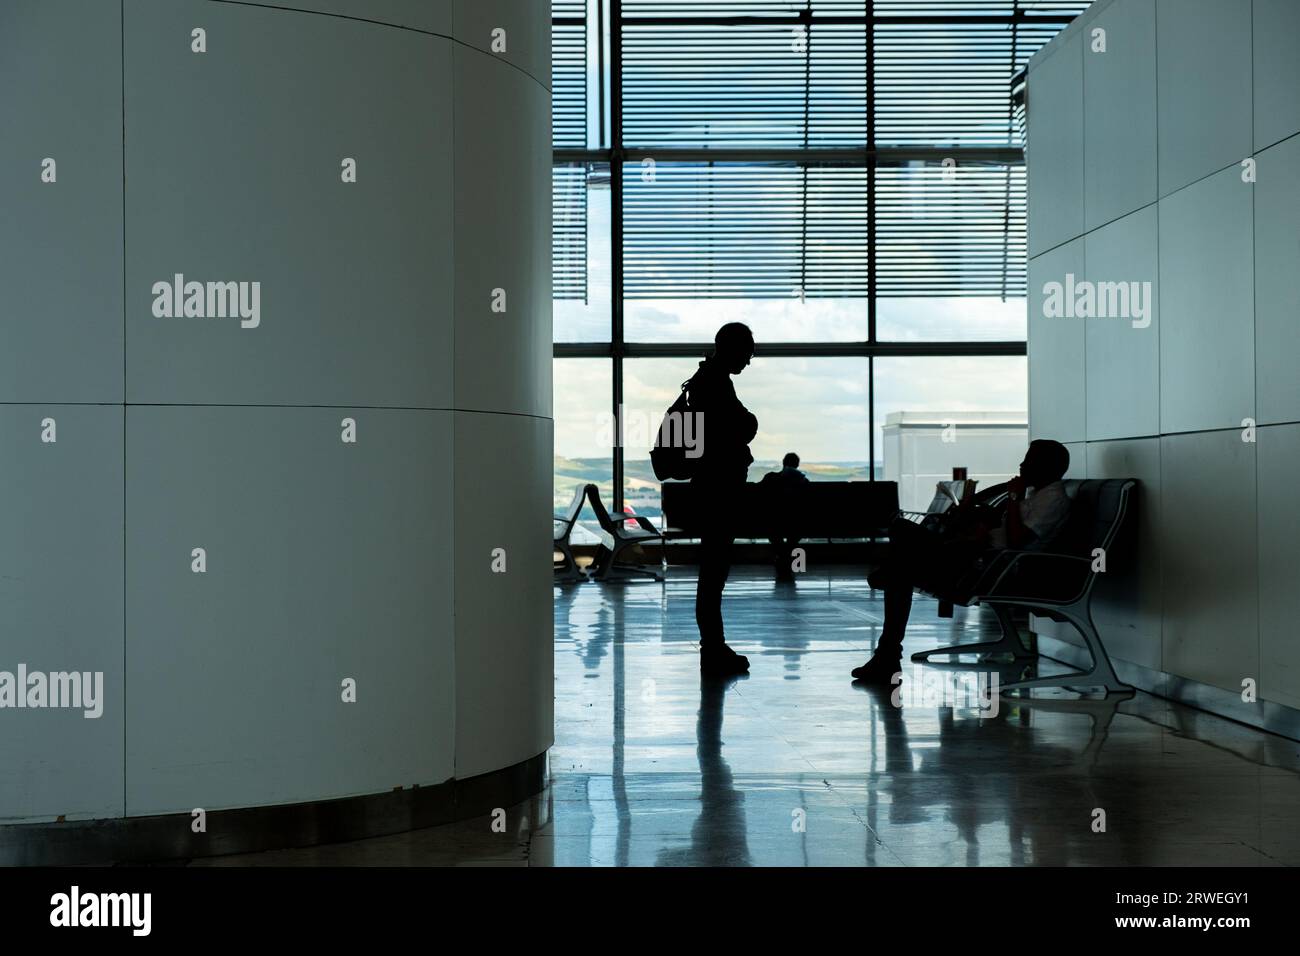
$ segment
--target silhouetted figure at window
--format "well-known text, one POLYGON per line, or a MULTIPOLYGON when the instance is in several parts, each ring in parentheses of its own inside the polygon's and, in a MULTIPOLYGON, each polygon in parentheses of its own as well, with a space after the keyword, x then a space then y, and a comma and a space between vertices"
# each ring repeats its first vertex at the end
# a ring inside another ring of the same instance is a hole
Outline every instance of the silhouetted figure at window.
POLYGON ((752 458, 748 446, 757 433, 757 420, 738 399, 730 377, 746 369, 755 352, 752 331, 742 323, 727 323, 717 332, 713 355, 701 362, 688 387, 690 414, 698 416, 702 430, 702 452, 691 480, 700 517, 700 558, 695 610, 700 636, 702 673, 713 677, 747 672, 748 658, 735 653, 725 642, 721 604, 723 590, 729 574, 734 536, 734 516, 738 509, 752 458))
POLYGON ((810 481, 799 468, 800 457, 791 451, 784 456, 781 470, 767 473, 760 482, 764 490, 764 505, 768 508, 772 521, 772 532, 770 538, 774 551, 773 558, 777 582, 790 582, 794 580, 794 551, 800 540, 799 528, 800 492, 810 481))
POLYGON ((1070 502, 1061 480, 1070 465, 1066 446, 1051 440, 1032 441, 1021 464, 1019 477, 967 497, 946 515, 943 532, 932 531, 900 517, 890 527, 890 552, 886 562, 869 576, 871 586, 884 591, 885 621, 872 659, 851 673, 856 679, 877 684, 889 684, 901 668, 902 643, 910 611, 914 586, 939 594, 952 589, 973 570, 977 561, 991 549, 1037 549, 1062 530, 1069 516, 1070 502), (987 502, 1005 493, 1007 499, 997 507, 988 507, 987 502))

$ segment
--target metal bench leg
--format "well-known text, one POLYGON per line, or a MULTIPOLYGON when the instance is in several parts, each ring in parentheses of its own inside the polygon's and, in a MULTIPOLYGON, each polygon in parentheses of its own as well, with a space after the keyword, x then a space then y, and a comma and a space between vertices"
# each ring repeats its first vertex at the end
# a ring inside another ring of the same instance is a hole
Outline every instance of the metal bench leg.
POLYGON ((1017 659, 1031 658, 1037 655, 1024 646, 1008 606, 989 603, 999 623, 1002 633, 998 640, 992 641, 953 645, 917 652, 911 655, 912 662, 926 662, 932 655, 978 654, 1010 654, 1017 659))
POLYGON ((566 542, 553 546, 562 554, 563 566, 553 571, 553 582, 558 583, 568 583, 586 581, 587 577, 578 566, 570 546, 566 542))
POLYGON ((630 576, 644 575, 658 582, 664 582, 663 571, 635 565, 617 565, 617 559, 627 548, 632 546, 635 542, 618 541, 615 550, 611 552, 606 563, 597 575, 599 580, 609 580, 615 574, 630 576))
POLYGON ((1117 676, 1102 644, 1088 606, 1076 606, 1061 608, 1061 612, 1080 633, 1092 657, 1092 665, 1085 671, 1072 672, 1010 683, 1001 688, 1002 692, 1040 687, 1090 688, 1103 687, 1107 695, 1114 692, 1129 692, 1136 689, 1122 682, 1117 676))

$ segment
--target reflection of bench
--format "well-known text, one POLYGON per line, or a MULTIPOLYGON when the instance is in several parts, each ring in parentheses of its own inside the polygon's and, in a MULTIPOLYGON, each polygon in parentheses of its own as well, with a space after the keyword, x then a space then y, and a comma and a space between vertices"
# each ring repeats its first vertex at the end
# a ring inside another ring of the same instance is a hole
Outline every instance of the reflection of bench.
POLYGON ((1052 548, 1039 551, 1006 550, 993 553, 967 585, 951 594, 931 594, 938 599, 968 606, 976 604, 991 607, 1003 631, 997 641, 954 645, 912 654, 912 661, 924 661, 935 655, 1010 653, 1017 657, 1030 656, 1024 647, 1010 612, 1013 607, 1025 608, 1042 617, 1072 625, 1082 637, 1093 659, 1089 670, 1014 682, 1003 686, 1003 691, 1036 687, 1103 687, 1107 692, 1132 690, 1118 679, 1103 646, 1091 614, 1091 597, 1102 566, 1106 573, 1116 573, 1131 528, 1130 517, 1136 481, 1131 479, 1067 480, 1064 487, 1073 502, 1066 528, 1054 539, 1052 548))
POLYGON ((746 483, 739 487, 733 499, 723 502, 698 502, 694 485, 688 482, 663 482, 662 487, 662 506, 666 536, 672 538, 698 537, 701 526, 701 507, 722 508, 730 511, 736 538, 768 539, 775 531, 803 539, 858 539, 883 537, 898 511, 897 483, 890 481, 811 481, 793 488, 775 488, 772 484, 746 483))

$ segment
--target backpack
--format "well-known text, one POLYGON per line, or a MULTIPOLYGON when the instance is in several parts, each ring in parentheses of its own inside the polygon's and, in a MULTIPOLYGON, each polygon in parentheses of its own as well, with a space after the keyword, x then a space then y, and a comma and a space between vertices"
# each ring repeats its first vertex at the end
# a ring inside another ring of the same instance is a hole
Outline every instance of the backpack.
POLYGON ((682 437, 682 424, 690 414, 688 390, 693 379, 682 383, 681 393, 667 410, 656 433, 654 446, 650 452, 650 458, 655 477, 660 480, 688 480, 694 476, 701 460, 700 456, 688 457, 684 441, 673 439, 682 437))

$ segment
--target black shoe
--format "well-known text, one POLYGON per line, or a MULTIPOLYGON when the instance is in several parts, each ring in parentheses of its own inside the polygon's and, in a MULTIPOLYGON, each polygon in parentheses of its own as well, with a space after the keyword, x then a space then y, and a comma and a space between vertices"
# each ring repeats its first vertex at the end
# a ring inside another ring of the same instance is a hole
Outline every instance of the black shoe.
POLYGON ((879 686, 891 686, 895 683, 894 676, 901 673, 901 650, 891 652, 887 650, 878 652, 866 663, 850 672, 856 680, 879 686))
POLYGON ((716 645, 705 645, 701 647, 700 658, 701 675, 712 677, 722 677, 748 673, 749 665, 747 657, 738 654, 724 643, 716 645))

